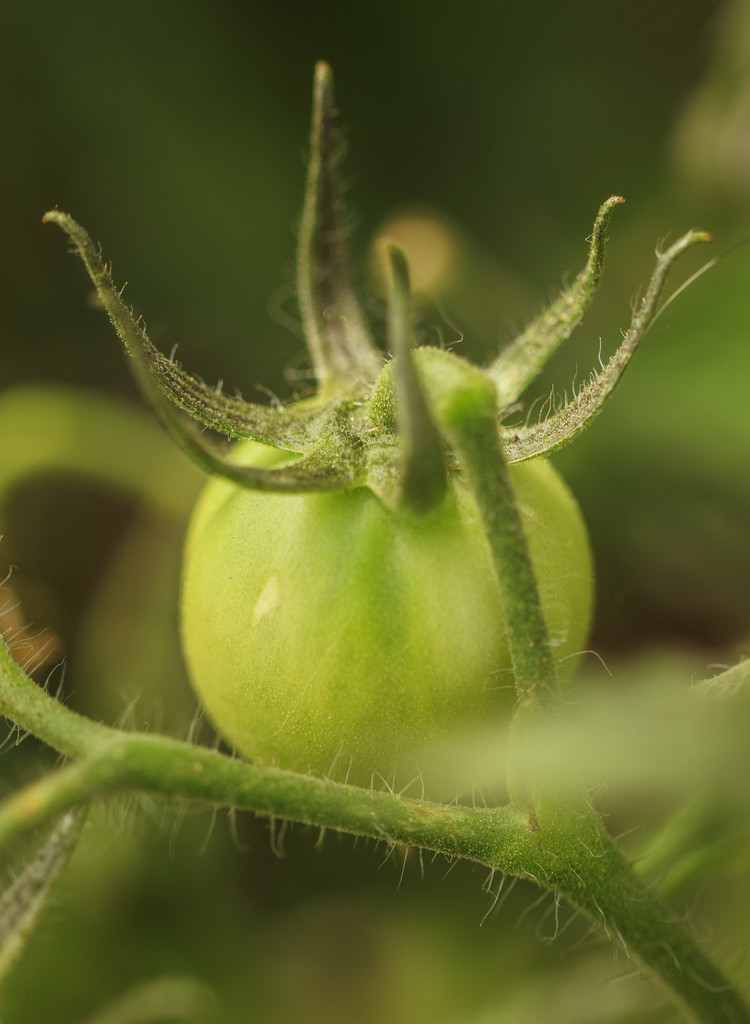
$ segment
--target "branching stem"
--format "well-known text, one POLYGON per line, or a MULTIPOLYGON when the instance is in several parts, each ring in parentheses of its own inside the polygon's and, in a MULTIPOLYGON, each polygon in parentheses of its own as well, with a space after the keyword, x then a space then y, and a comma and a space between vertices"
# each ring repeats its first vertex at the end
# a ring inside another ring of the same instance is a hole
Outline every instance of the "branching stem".
POLYGON ((526 816, 511 806, 483 809, 431 804, 253 765, 215 752, 160 736, 123 732, 90 722, 54 701, 13 665, 6 647, 0 644, 0 711, 19 725, 79 760, 15 793, 0 806, 0 846, 59 816, 63 811, 121 791, 142 791, 221 806, 249 809, 258 814, 287 819, 466 858, 538 884, 567 897, 601 925, 628 953, 636 955, 671 987, 674 994, 706 1024, 748 1024, 750 1016, 739 995, 688 934, 638 878, 606 834, 597 815, 580 800, 546 809, 533 829, 526 816))

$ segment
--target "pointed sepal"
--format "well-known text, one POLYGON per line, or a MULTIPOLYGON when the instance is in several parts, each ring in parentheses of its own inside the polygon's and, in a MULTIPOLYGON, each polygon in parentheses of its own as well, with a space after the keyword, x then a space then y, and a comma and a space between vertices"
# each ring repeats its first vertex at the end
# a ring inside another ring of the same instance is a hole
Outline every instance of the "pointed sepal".
POLYGON ((501 411, 516 401, 526 387, 534 380, 550 357, 570 335, 590 304, 600 280, 605 254, 606 230, 614 208, 625 201, 621 196, 614 195, 604 202, 598 211, 590 241, 589 256, 586 265, 567 289, 534 319, 516 339, 503 350, 487 371, 497 385, 498 405, 501 411))
POLYGON ((217 430, 230 437, 253 440, 287 450, 304 452, 315 444, 327 417, 326 406, 316 401, 294 404, 281 409, 249 403, 241 399, 225 395, 217 388, 212 388, 184 370, 178 362, 165 356, 154 347, 141 323, 122 299, 122 290, 115 286, 110 270, 90 236, 71 216, 57 209, 44 214, 43 222, 55 224, 66 234, 85 266, 101 302, 126 350, 142 370, 137 375, 142 385, 146 375, 173 404, 186 412, 203 426, 217 430))
MULTIPOLYGON (((172 401, 172 391, 164 391, 163 382, 155 371, 155 365, 163 365, 145 332, 122 299, 98 250, 85 230, 66 214, 54 211, 45 215, 44 221, 57 224, 68 236, 83 261, 105 309, 134 363, 136 377, 141 388, 165 427, 176 442, 194 462, 210 474, 220 475, 240 485, 255 489, 279 492, 299 492, 346 489, 354 485, 358 470, 350 460, 337 464, 325 464, 313 447, 295 463, 275 469, 261 468, 238 464, 207 439, 197 425, 180 414, 172 401)), ((330 410, 316 414, 330 429, 330 421, 335 412, 330 410)), ((268 410, 269 414, 282 415, 278 410, 268 410)), ((265 436, 250 436, 254 440, 264 440, 265 436)))
POLYGON ((315 71, 310 153, 297 254, 297 285, 304 332, 320 391, 333 394, 352 382, 375 380, 383 361, 373 343, 353 287, 349 251, 349 223, 340 175, 342 148, 337 130, 332 72, 326 63, 318 62, 315 71))
POLYGON ((509 462, 518 462, 551 452, 569 443, 590 425, 614 390, 638 347, 661 310, 659 303, 669 272, 677 259, 695 244, 712 241, 711 236, 703 231, 692 230, 686 233, 664 252, 657 255, 657 262, 645 294, 633 315, 630 326, 621 344, 599 374, 592 374, 590 380, 582 385, 565 406, 538 425, 516 428, 502 428, 506 457, 509 462))

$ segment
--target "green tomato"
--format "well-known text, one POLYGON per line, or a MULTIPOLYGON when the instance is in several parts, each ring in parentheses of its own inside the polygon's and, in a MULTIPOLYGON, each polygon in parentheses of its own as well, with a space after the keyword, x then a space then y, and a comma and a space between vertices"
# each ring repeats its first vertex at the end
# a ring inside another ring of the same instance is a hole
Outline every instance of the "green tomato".
MULTIPOLYGON (((182 639, 194 687, 218 730, 237 751, 263 764, 368 785, 378 776, 402 785, 421 771, 429 749, 442 742, 470 735, 483 725, 508 717, 514 703, 513 677, 503 623, 500 595, 472 497, 456 472, 441 506, 421 518, 393 511, 367 489, 298 495, 259 493, 216 477, 209 482, 195 511, 186 542, 182 602, 182 639)), ((565 676, 585 643, 591 613, 592 569, 586 532, 575 500, 550 464, 540 460, 511 467, 554 652, 565 676)), ((238 460, 253 465, 278 465, 284 455, 259 444, 244 443, 234 451, 238 460)))

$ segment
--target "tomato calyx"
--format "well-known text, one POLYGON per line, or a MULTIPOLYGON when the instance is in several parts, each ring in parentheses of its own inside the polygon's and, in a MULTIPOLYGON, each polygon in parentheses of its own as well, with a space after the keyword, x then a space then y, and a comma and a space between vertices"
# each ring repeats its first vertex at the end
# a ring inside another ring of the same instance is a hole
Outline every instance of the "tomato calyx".
MULTIPOLYGON (((390 252, 392 284, 388 312, 388 346, 396 356, 387 363, 377 349, 352 283, 346 204, 340 176, 341 153, 330 67, 321 62, 316 66, 309 162, 297 255, 297 281, 303 327, 318 387, 316 395, 282 405, 265 406, 224 394, 183 369, 176 360, 159 353, 124 302, 99 251, 85 231, 69 215, 53 210, 43 218, 63 228, 82 258, 106 310, 133 361, 141 387, 178 443, 207 471, 254 489, 292 493, 349 489, 367 485, 393 506, 421 514, 441 501, 447 471, 457 464, 457 455, 435 418, 433 387, 425 378, 425 367, 443 362, 446 354, 435 348, 409 355, 413 339, 406 260, 397 249, 390 252), (202 433, 206 426, 233 440, 250 439, 298 456, 274 468, 243 467, 202 433)), ((522 461, 546 454, 570 442, 594 419, 613 390, 658 312, 667 275, 676 259, 695 243, 711 240, 705 232, 689 231, 658 257, 652 278, 619 348, 599 373, 593 373, 564 406, 539 424, 516 426, 508 422, 521 393, 579 322, 598 285, 603 265, 607 227, 614 208, 624 201, 613 195, 600 206, 591 237, 587 264, 571 284, 486 368, 473 367, 493 387, 498 435, 507 462, 522 461)))

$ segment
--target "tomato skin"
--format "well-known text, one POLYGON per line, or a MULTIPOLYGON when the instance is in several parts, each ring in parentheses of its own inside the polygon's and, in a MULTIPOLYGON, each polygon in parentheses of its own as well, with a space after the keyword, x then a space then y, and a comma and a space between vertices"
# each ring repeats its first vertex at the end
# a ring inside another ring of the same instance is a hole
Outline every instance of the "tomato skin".
MULTIPOLYGON (((217 478, 209 482, 195 511, 186 542, 182 600, 183 643, 194 687, 221 735, 243 755, 269 765, 370 785, 374 775, 406 781, 418 772, 422 750, 508 715, 514 704, 513 682, 498 590, 471 494, 455 473, 445 502, 426 516, 416 517, 390 510, 367 489, 299 495, 258 493, 217 478)), ((586 533, 575 501, 550 464, 537 460, 511 469, 540 585, 540 592, 555 654, 567 674, 585 642, 591 612, 592 570, 586 533)), ((236 450, 237 458, 256 465, 277 465, 281 453, 249 442, 236 450)))

